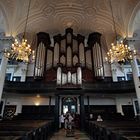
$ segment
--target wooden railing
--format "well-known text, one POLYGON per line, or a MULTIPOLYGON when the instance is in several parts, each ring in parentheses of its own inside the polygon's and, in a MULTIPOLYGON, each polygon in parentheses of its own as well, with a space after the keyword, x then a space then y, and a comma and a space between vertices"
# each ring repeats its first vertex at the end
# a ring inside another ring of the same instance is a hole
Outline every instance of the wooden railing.
MULTIPOLYGON (((82 86, 77 91, 77 92, 81 92, 85 93, 84 92, 93 94, 96 93, 108 93, 112 94, 117 93, 117 94, 130 93, 135 93, 135 89, 134 84, 132 81, 128 82, 124 81, 126 82, 101 82, 89 83, 85 83, 83 82, 82 86)), ((58 90, 61 91, 61 88, 57 89, 57 87, 56 82, 52 82, 44 83, 39 81, 29 82, 20 82, 6 81, 4 87, 4 92, 8 92, 25 93, 35 93, 39 92, 46 93, 47 91, 52 92, 57 92, 58 90)), ((77 90, 75 88, 68 88, 69 91, 77 90)), ((67 89, 62 88, 62 89, 67 91, 67 89)))

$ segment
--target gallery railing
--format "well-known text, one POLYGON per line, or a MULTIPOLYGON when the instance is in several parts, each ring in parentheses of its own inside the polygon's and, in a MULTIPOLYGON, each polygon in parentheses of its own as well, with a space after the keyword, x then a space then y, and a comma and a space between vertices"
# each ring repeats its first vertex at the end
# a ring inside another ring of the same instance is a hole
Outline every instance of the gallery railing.
MULTIPOLYGON (((82 87, 77 90, 77 92, 82 93, 92 93, 90 94, 99 93, 107 93, 111 94, 115 93, 119 94, 128 93, 135 93, 135 89, 133 81, 125 81, 121 82, 102 82, 88 83, 84 83, 83 81, 82 87)), ((4 87, 4 92, 24 93, 38 93, 36 92, 47 93, 48 91, 51 92, 57 92, 63 90, 68 91, 66 90, 72 91, 77 89, 74 88, 70 88, 66 89, 62 88, 63 89, 59 88, 58 90, 56 83, 57 82, 53 82, 45 83, 39 81, 29 82, 22 82, 6 81, 4 87)))

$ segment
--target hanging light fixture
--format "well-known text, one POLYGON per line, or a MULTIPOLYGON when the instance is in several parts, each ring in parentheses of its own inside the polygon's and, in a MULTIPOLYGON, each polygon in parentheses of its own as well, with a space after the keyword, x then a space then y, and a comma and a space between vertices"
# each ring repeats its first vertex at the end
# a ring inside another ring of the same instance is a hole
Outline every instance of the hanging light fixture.
POLYGON ((111 47, 111 48, 107 53, 107 57, 105 57, 105 60, 110 63, 116 63, 114 62, 123 63, 126 61, 130 61, 132 59, 133 55, 136 55, 136 50, 133 50, 132 52, 131 48, 126 45, 123 44, 123 41, 119 42, 118 40, 117 42, 117 33, 116 29, 115 20, 114 18, 112 5, 111 0, 109 0, 110 4, 110 7, 113 21, 113 25, 115 34, 115 37, 116 41, 114 45, 112 42, 111 47))
POLYGON ((31 0, 29 0, 29 2, 27 14, 25 25, 25 27, 23 36, 22 41, 23 42, 19 43, 16 38, 14 42, 12 45, 9 49, 5 49, 4 53, 6 57, 10 60, 15 60, 19 62, 23 62, 28 63, 29 61, 29 57, 32 56, 33 61, 35 58, 35 54, 33 50, 32 52, 30 45, 28 44, 26 39, 25 38, 27 25, 29 14, 30 7, 31 3, 31 0))

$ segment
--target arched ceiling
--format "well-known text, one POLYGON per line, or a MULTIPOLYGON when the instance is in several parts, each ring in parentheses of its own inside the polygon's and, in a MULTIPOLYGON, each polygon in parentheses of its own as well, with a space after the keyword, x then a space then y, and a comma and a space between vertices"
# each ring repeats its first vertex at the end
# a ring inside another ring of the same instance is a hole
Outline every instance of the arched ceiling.
MULTIPOLYGON (((113 40, 114 35, 113 20, 111 14, 111 10, 109 4, 109 0, 31 0, 31 6, 30 10, 28 23, 27 28, 27 32, 32 33, 36 33, 42 31, 50 33, 52 35, 59 33, 63 33, 66 27, 73 27, 75 33, 79 33, 85 35, 87 35, 92 32, 96 31, 101 33, 105 35, 107 40, 110 40, 111 36, 113 40)), ((2 8, 4 14, 5 22, 5 26, 4 28, 7 35, 11 35, 16 36, 24 31, 25 23, 27 12, 28 4, 29 0, 0 0, 0 12, 2 8)), ((127 36, 127 29, 130 18, 133 11, 137 4, 138 4, 139 0, 112 0, 113 11, 116 25, 117 33, 123 36, 127 36)), ((0 18, 0 30, 3 23, 2 24, 3 19, 0 18)), ((112 41, 112 40, 108 42, 110 43, 112 41)))

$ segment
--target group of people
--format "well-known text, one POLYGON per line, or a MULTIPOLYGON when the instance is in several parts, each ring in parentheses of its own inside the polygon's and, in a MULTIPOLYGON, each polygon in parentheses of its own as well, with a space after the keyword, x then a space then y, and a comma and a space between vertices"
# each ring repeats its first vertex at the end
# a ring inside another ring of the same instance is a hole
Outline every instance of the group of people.
MULTIPOLYGON (((79 117, 76 117, 76 114, 68 112, 65 114, 60 115, 60 124, 61 126, 59 127, 67 129, 72 129, 72 128, 74 125, 75 122, 75 127, 78 126, 79 122, 79 117)), ((98 115, 96 121, 98 122, 102 122, 103 120, 101 116, 102 115, 98 115)), ((93 114, 90 114, 90 118, 92 121, 93 117, 93 114)))
MULTIPOLYGON (((96 121, 98 122, 102 122, 103 120, 101 116, 102 115, 98 115, 96 121)), ((93 121, 93 114, 91 114, 89 116, 91 121, 92 119, 93 121)))
POLYGON ((64 115, 63 113, 60 117, 61 128, 70 129, 72 129, 72 127, 74 124, 74 114, 72 114, 68 112, 64 115))

